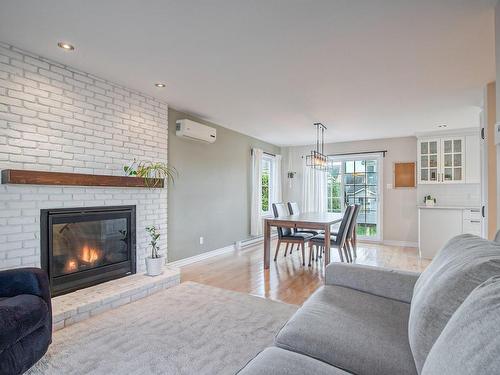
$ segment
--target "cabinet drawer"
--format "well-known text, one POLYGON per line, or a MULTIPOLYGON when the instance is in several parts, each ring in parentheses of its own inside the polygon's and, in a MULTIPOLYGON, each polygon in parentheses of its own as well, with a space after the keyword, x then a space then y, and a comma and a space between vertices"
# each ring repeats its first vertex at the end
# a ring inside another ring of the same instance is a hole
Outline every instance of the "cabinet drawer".
POLYGON ((465 209, 467 210, 463 210, 463 218, 464 220, 468 220, 481 221, 481 214, 480 209, 465 209))
POLYGON ((481 221, 479 220, 473 220, 465 221, 464 219, 463 226, 463 233, 466 234, 471 234, 479 236, 481 236, 481 221))

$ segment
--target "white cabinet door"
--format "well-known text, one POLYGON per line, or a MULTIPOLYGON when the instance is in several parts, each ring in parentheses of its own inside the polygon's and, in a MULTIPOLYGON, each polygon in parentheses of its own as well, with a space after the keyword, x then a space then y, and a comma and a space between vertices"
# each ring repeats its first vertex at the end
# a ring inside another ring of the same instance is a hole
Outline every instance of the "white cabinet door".
POLYGON ((437 138, 427 139, 419 139, 418 144, 418 182, 422 184, 434 184, 439 183, 440 163, 440 154, 441 140, 437 138))
POLYGON ((465 182, 465 137, 446 137, 441 139, 441 151, 440 155, 441 165, 441 182, 448 183, 461 183, 465 182))
POLYGON ((462 210, 458 209, 433 209, 419 208, 419 249, 421 258, 432 259, 435 255, 445 244, 448 240, 457 235, 462 234, 463 230, 463 223, 462 210))
POLYGON ((480 159, 480 139, 479 135, 468 135, 465 139, 465 154, 466 158, 465 163, 465 167, 466 183, 480 183, 481 178, 480 171, 481 166, 480 159))

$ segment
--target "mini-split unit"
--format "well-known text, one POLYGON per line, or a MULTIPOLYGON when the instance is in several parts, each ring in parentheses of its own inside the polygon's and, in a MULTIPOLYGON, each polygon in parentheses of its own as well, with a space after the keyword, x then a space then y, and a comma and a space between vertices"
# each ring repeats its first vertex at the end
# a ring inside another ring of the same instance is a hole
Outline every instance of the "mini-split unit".
POLYGON ((181 138, 209 143, 214 143, 216 140, 216 129, 187 119, 184 119, 176 121, 176 135, 181 138))

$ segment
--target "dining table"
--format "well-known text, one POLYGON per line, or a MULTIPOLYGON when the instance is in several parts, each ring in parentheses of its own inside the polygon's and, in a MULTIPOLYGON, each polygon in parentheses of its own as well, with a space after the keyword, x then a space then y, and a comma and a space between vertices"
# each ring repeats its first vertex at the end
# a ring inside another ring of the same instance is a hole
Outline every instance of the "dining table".
POLYGON ((344 215, 343 212, 338 213, 312 212, 306 212, 295 215, 291 215, 269 218, 264 218, 264 269, 269 269, 270 263, 271 227, 279 227, 297 229, 303 229, 320 230, 324 231, 325 261, 324 259, 325 268, 330 262, 330 250, 331 226, 341 222, 344 215))

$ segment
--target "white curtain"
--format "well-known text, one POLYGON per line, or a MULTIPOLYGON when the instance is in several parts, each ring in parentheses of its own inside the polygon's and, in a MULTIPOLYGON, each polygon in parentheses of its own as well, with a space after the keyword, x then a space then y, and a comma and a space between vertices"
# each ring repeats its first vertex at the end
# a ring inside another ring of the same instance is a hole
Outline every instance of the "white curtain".
POLYGON ((272 190, 274 195, 273 199, 273 203, 277 203, 282 202, 282 156, 280 155, 276 155, 274 159, 273 179, 272 177, 273 185, 272 190))
POLYGON ((306 165, 304 157, 303 166, 303 206, 301 211, 306 212, 327 212, 327 176, 326 171, 319 170, 306 165))
POLYGON ((255 148, 252 151, 252 179, 251 202, 251 236, 259 236, 263 234, 263 222, 261 216, 262 182, 261 178, 262 170, 262 164, 263 150, 255 148))

